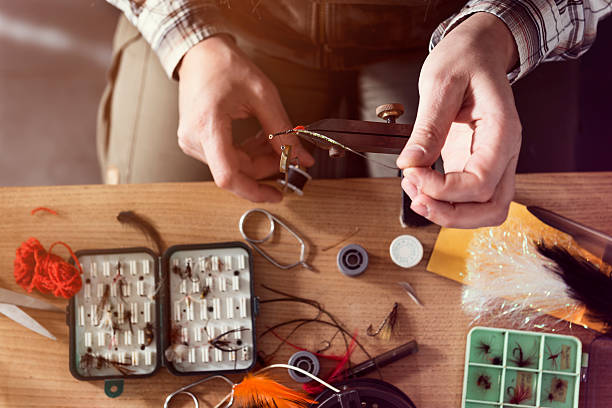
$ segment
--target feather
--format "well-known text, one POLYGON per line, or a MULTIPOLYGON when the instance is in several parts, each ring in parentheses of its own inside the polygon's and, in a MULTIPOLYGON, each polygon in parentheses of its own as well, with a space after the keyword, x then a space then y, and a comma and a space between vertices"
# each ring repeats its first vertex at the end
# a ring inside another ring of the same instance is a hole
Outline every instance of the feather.
POLYGON ((151 221, 140 215, 139 215, 132 211, 123 211, 118 214, 117 219, 121 224, 128 225, 140 231, 152 241, 154 242, 157 247, 158 255, 162 254, 165 247, 165 244, 158 231, 151 221))
POLYGON ((537 248, 539 253, 555 263, 547 267, 561 278, 567 286, 567 294, 573 299, 584 305, 587 309, 589 318, 605 323, 608 333, 612 332, 612 279, 601 270, 598 266, 581 256, 573 255, 565 249, 556 245, 548 246, 543 242, 539 242, 537 248))
POLYGON ((280 384, 263 374, 252 375, 248 373, 241 383, 234 386, 234 399, 239 407, 246 408, 298 408, 307 407, 316 401, 308 399, 303 393, 292 390, 280 384))

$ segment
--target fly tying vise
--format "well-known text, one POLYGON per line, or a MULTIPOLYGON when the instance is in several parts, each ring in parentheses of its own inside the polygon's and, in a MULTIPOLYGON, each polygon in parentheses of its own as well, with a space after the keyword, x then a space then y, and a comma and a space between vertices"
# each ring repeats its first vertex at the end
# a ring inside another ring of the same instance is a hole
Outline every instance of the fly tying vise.
MULTIPOLYGON (((213 375, 197 381, 181 388, 168 395, 164 403, 164 408, 168 408, 170 402, 177 394, 185 394, 192 398, 195 408, 199 408, 198 398, 192 392, 188 390, 198 385, 217 378, 221 379, 228 383, 232 388, 231 392, 226 395, 214 408, 219 408, 223 406, 226 408, 232 407, 234 401, 246 397, 242 395, 236 395, 240 390, 240 386, 269 370, 275 368, 282 368, 295 371, 316 381, 335 393, 341 393, 339 389, 329 384, 316 376, 301 368, 286 364, 274 364, 263 368, 252 375, 247 375, 242 383, 234 383, 226 377, 222 375, 213 375)), ((275 399, 282 400, 295 401, 294 398, 299 397, 308 402, 313 402, 304 397, 303 394, 295 392, 277 384, 272 380, 267 380, 276 385, 282 393, 278 395, 268 395, 263 392, 259 395, 247 395, 252 399, 272 402, 275 404, 269 406, 276 406, 275 399)), ((248 390, 244 389, 245 393, 256 391, 257 390, 248 390)))
POLYGON ((247 211, 242 215, 239 221, 239 230, 245 240, 260 254, 267 260, 275 266, 281 269, 287 270, 300 265, 307 269, 315 271, 315 269, 306 262, 307 245, 303 238, 290 228, 282 221, 280 219, 264 209, 255 208, 247 211), (294 236, 300 245, 300 257, 298 261, 290 264, 281 264, 273 258, 256 244, 262 244, 268 241, 273 236, 275 229, 275 224, 278 224, 294 236), (260 213, 266 216, 270 224, 269 231, 263 238, 259 239, 249 237, 245 231, 245 225, 247 218, 256 213, 260 213))

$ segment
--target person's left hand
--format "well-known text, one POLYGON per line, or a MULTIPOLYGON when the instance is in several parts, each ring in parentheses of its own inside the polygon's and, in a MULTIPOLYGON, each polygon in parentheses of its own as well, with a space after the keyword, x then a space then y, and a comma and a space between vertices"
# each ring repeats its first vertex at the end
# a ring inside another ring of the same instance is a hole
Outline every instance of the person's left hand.
POLYGON ((433 50, 424 63, 419 80, 420 101, 412 135, 396 162, 405 175, 401 185, 412 200, 412 210, 438 224, 447 227, 468 228, 501 224, 506 219, 509 206, 514 194, 514 179, 521 141, 521 127, 510 86, 505 74, 516 64, 517 52, 513 37, 503 22, 494 15, 480 12, 471 16, 449 33, 433 50), (444 161, 445 174, 438 173, 430 167, 441 154, 444 161))

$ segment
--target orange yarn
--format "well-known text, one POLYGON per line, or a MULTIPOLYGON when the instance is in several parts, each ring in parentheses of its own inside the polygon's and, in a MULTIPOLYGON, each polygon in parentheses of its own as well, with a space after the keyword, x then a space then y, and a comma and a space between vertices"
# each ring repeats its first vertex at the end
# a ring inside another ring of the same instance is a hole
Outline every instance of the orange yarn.
POLYGON ((81 289, 82 283, 81 277, 82 269, 78 260, 68 245, 63 242, 59 241, 52 244, 48 253, 36 238, 28 238, 16 251, 16 257, 14 261, 14 274, 16 281, 21 287, 30 292, 35 288, 42 293, 52 293, 57 297, 71 298, 81 289), (67 248, 77 267, 66 262, 59 256, 51 253, 52 248, 58 244, 62 245, 67 248))
POLYGON ((57 212, 49 208, 45 207, 37 207, 31 211, 31 215, 35 215, 36 213, 40 211, 44 211, 49 213, 53 215, 58 215, 57 212))

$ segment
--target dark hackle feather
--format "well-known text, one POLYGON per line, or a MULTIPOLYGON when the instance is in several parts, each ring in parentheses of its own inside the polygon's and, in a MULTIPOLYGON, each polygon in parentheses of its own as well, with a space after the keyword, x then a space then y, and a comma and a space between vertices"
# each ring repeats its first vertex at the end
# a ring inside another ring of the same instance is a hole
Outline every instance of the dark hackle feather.
POLYGON ((157 247, 158 255, 162 254, 165 247, 165 244, 158 231, 151 221, 140 215, 139 215, 132 211, 123 211, 118 214, 117 219, 121 224, 128 225, 142 232, 146 236, 154 242, 157 247))
POLYGON ((566 283, 569 296, 584 305, 588 310, 587 314, 589 318, 600 321, 605 324, 608 333, 612 333, 612 279, 601 270, 598 266, 579 256, 572 255, 565 249, 556 245, 548 246, 544 243, 536 243, 539 253, 553 261, 556 265, 549 268, 566 283))

